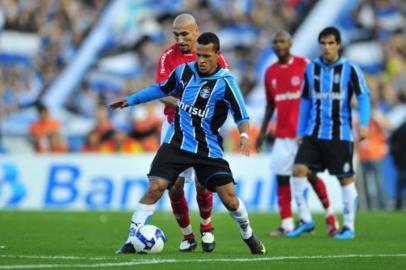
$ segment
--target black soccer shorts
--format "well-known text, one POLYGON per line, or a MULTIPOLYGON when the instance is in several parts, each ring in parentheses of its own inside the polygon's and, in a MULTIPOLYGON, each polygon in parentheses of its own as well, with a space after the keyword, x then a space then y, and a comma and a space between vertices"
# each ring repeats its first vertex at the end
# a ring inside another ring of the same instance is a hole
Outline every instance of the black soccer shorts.
POLYGON ((188 168, 193 167, 196 173, 198 181, 209 190, 215 192, 217 187, 230 183, 235 183, 228 162, 223 159, 219 158, 214 159, 214 158, 203 157, 193 153, 182 150, 179 148, 169 144, 162 144, 152 162, 150 170, 148 174, 149 177, 159 177, 167 180, 169 183, 168 190, 172 187, 178 176, 181 172, 188 168))
POLYGON ((353 175, 354 173, 352 160, 353 158, 353 142, 348 141, 330 140, 323 140, 307 136, 303 138, 303 139, 295 159, 295 164, 303 164, 308 166, 313 172, 320 172, 328 169, 329 173, 336 176, 337 178, 342 179, 353 175))

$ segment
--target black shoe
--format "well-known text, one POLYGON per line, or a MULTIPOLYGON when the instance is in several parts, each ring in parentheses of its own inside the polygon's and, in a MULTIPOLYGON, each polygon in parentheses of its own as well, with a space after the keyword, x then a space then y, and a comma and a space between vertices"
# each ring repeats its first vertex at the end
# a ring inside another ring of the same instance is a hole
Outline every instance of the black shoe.
POLYGON ((133 245, 130 243, 126 243, 126 244, 121 247, 121 248, 116 251, 116 254, 126 254, 135 253, 135 249, 133 245))
POLYGON ((189 238, 191 239, 186 239, 182 240, 180 244, 179 251, 184 252, 188 252, 192 251, 197 247, 197 243, 195 239, 196 238, 189 238))
POLYGON ((245 242, 249 247, 252 254, 261 255, 265 255, 266 253, 267 252, 265 247, 260 240, 258 240, 253 234, 250 238, 246 239, 244 239, 245 242))
POLYGON ((202 248, 204 252, 211 252, 215 249, 216 245, 214 235, 212 230, 208 231, 202 231, 201 233, 202 239, 201 237, 202 243, 202 248))

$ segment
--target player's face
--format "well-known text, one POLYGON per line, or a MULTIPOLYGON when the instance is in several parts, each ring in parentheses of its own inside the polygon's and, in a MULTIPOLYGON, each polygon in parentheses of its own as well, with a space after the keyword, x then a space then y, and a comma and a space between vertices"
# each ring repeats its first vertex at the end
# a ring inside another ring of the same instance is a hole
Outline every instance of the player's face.
POLYGON ((219 52, 216 52, 213 47, 213 44, 201 45, 203 44, 197 44, 197 51, 196 49, 197 60, 199 72, 203 74, 209 74, 213 73, 216 69, 217 67, 217 63, 219 55, 219 52))
POLYGON ((197 26, 193 25, 190 24, 188 25, 175 26, 173 29, 173 32, 175 40, 178 45, 180 50, 184 52, 188 52, 196 50, 195 49, 198 32, 197 26))
POLYGON ((321 37, 319 42, 322 53, 323 61, 327 63, 332 63, 338 60, 339 56, 339 53, 340 45, 336 40, 334 35, 327 35, 329 36, 325 36, 321 37))
POLYGON ((278 58, 282 58, 288 56, 290 53, 291 43, 289 38, 283 35, 278 35, 280 36, 276 36, 273 41, 273 47, 274 51, 278 58))

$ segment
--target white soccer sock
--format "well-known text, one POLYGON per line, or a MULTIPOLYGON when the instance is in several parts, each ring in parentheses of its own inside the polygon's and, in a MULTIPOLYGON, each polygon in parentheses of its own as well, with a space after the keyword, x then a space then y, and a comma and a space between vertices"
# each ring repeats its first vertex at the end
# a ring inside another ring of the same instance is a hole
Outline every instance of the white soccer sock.
POLYGON ((211 223, 211 217, 210 217, 206 219, 204 219, 200 217, 200 222, 202 225, 206 225, 210 223, 211 223))
POLYGON ((309 209, 307 199, 309 188, 309 184, 306 177, 292 177, 291 180, 293 193, 297 206, 300 219, 307 223, 312 221, 312 217, 309 209))
POLYGON ((132 236, 132 232, 135 232, 138 228, 140 226, 148 222, 148 221, 153 214, 155 210, 156 206, 156 204, 150 204, 152 205, 144 204, 139 202, 136 206, 136 207, 131 219, 130 230, 130 232, 128 238, 126 242, 129 243, 132 236))
POLYGON ((286 231, 290 231, 294 229, 294 224, 293 219, 294 218, 291 217, 283 219, 281 223, 281 227, 286 231))
POLYGON ((343 211, 344 223, 343 225, 349 228, 354 231, 355 231, 355 225, 354 227, 355 217, 356 211, 358 203, 358 195, 354 181, 353 183, 343 186, 342 187, 342 195, 344 207, 343 211))
POLYGON ((229 211, 230 216, 236 221, 240 228, 240 232, 241 236, 243 239, 247 239, 251 237, 253 233, 251 226, 249 224, 249 220, 247 211, 245 205, 242 200, 238 199, 239 201, 239 206, 237 210, 235 211, 229 211))
POLYGON ((189 225, 183 228, 181 228, 181 230, 184 236, 189 235, 193 233, 192 226, 190 223, 189 225))

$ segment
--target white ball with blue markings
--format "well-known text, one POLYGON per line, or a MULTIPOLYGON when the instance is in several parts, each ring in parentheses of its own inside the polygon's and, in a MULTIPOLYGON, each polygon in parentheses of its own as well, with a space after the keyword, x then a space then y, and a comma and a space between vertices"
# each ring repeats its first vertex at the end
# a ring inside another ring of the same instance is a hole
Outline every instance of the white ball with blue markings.
POLYGON ((131 240, 136 252, 139 253, 154 254, 162 252, 164 248, 164 245, 166 241, 166 237, 161 229, 153 225, 143 225, 135 232, 131 240))

